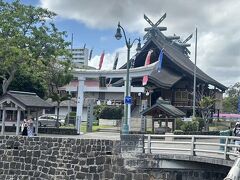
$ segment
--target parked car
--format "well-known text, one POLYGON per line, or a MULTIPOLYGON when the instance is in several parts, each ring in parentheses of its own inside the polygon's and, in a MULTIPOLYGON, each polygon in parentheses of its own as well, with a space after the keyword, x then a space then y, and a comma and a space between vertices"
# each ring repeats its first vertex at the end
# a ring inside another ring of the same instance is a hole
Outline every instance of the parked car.
POLYGON ((41 126, 48 127, 46 126, 50 127, 48 126, 54 127, 58 126, 59 127, 64 125, 65 124, 65 120, 60 117, 59 116, 59 120, 58 124, 56 124, 57 120, 57 116, 55 115, 45 115, 47 114, 40 116, 38 119, 38 126, 41 127, 41 126))

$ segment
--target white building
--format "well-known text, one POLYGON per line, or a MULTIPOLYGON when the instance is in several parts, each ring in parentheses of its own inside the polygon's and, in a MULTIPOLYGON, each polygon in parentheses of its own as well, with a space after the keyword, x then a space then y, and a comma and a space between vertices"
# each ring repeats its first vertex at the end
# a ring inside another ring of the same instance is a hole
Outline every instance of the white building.
MULTIPOLYGON (((87 121, 87 106, 89 102, 90 99, 94 99, 96 103, 96 105, 98 100, 101 104, 105 104, 113 106, 123 105, 124 97, 125 87, 111 87, 113 86, 105 87, 99 87, 99 80, 95 78, 92 79, 89 79, 85 81, 84 86, 85 84, 85 89, 83 105, 83 121, 87 121)), ((69 101, 65 101, 60 104, 59 114, 66 117, 68 111, 76 111, 77 103, 77 94, 78 80, 73 80, 67 85, 60 88, 61 91, 64 92, 70 93, 72 96, 72 100, 68 102, 69 101)), ((138 101, 134 101, 133 104, 138 105, 140 104, 138 95, 139 91, 141 94, 144 90, 144 88, 142 87, 133 87, 131 88, 132 96, 138 101)), ((43 114, 56 114, 57 112, 57 104, 50 101, 47 101, 53 105, 53 108, 49 109, 43 111, 43 114)))
MULTIPOLYGON (((89 50, 86 48, 75 48, 73 49, 69 49, 69 50, 72 54, 72 62, 76 65, 83 65, 87 66, 88 64, 88 58, 89 50)), ((60 60, 65 60, 67 59, 63 56, 59 57, 60 60)))

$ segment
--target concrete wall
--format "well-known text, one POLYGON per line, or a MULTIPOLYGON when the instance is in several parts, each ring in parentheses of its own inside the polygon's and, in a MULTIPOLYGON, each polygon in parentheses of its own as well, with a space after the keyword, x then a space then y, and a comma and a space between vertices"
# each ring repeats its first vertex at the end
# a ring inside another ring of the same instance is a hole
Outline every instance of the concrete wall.
POLYGON ((107 93, 105 93, 105 99, 116 100, 124 100, 124 93, 119 93, 113 92, 109 93, 111 92, 107 93))
MULTIPOLYGON (((124 98, 124 93, 120 92, 106 92, 104 93, 105 99, 106 100, 108 99, 113 100, 123 100, 124 98)), ((99 99, 99 92, 85 92, 84 95, 85 100, 87 98, 92 98, 99 99)))

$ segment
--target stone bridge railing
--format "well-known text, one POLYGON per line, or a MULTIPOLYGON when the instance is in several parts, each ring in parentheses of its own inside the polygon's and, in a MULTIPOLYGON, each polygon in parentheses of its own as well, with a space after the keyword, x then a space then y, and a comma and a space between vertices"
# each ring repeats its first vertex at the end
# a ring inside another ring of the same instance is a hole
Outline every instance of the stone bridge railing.
POLYGON ((198 180, 209 179, 213 180, 224 179, 234 163, 235 159, 237 159, 238 155, 233 148, 239 147, 234 145, 232 141, 237 137, 213 136, 206 136, 172 135, 121 135, 121 151, 125 161, 125 167, 130 168, 136 168, 144 169, 151 172, 156 177, 161 178, 162 176, 158 176, 160 171, 162 171, 164 177, 169 177, 165 179, 179 179, 176 177, 180 177, 183 179, 194 179, 198 180))
POLYGON ((240 145, 235 145, 235 139, 240 141, 240 137, 226 136, 217 136, 195 135, 171 135, 173 134, 165 135, 157 135, 145 134, 143 135, 122 135, 121 140, 122 138, 122 148, 128 151, 149 154, 163 154, 186 155, 194 157, 201 157, 207 159, 211 158, 212 159, 219 159, 219 164, 225 162, 226 166, 232 166, 235 160, 239 155, 237 149, 240 149, 240 145))
POLYGON ((239 154, 237 149, 240 149, 240 146, 234 144, 235 140, 239 140, 240 142, 240 137, 226 136, 217 136, 195 135, 152 135, 144 135, 143 138, 144 143, 143 144, 143 152, 146 153, 161 154, 165 153, 172 154, 182 154, 194 156, 200 156, 227 160, 234 161, 239 154))

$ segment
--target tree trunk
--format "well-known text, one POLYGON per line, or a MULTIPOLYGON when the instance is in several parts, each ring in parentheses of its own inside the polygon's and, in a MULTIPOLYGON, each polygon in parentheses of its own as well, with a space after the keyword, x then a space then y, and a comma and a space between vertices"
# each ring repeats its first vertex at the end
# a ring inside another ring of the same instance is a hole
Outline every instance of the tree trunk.
POLYGON ((60 106, 60 102, 57 102, 57 114, 56 127, 59 128, 59 112, 60 106))
POLYGON ((2 89, 4 95, 6 93, 8 88, 14 77, 16 72, 16 69, 13 69, 9 74, 9 78, 7 79, 5 74, 2 84, 2 89))

